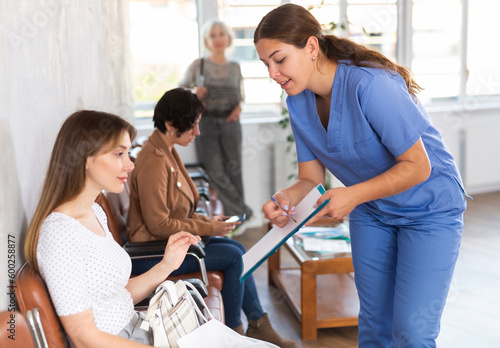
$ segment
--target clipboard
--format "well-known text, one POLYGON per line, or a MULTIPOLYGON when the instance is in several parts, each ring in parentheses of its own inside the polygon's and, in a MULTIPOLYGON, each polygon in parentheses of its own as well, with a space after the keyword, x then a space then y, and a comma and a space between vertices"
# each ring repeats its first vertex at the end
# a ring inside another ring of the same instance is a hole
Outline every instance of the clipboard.
POLYGON ((295 222, 290 219, 286 225, 282 228, 275 226, 251 248, 242 256, 243 262, 243 266, 242 273, 240 277, 240 282, 244 281, 252 273, 271 255, 275 252, 294 234, 321 209, 327 204, 329 200, 324 201, 320 206, 313 208, 317 200, 326 192, 322 184, 319 184, 308 193, 296 206, 296 215, 294 216, 297 222, 295 222))

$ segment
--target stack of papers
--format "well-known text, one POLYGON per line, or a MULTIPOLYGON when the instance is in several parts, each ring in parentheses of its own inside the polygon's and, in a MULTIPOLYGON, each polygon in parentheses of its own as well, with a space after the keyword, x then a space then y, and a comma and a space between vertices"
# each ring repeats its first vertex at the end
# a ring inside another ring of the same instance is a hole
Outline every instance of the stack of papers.
POLYGON ((303 238, 303 246, 304 250, 309 251, 321 252, 326 253, 346 253, 351 251, 350 244, 345 240, 341 240, 329 239, 327 240, 315 238, 303 238))
POLYGON ((323 253, 343 253, 351 251, 349 233, 349 228, 347 223, 342 223, 334 227, 316 227, 312 226, 308 227, 302 227, 295 236, 301 240, 305 251, 311 251, 323 253))
POLYGON ((300 228, 298 232, 295 236, 302 238, 312 237, 316 238, 325 239, 349 238, 349 227, 347 223, 341 223, 334 227, 321 227, 309 226, 300 228))

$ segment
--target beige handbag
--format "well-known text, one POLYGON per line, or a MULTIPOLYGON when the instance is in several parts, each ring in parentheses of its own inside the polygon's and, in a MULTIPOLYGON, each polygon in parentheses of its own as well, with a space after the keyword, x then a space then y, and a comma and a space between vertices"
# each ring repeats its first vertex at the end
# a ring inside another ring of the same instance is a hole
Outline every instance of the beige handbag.
POLYGON ((200 320, 203 324, 208 321, 199 309, 187 288, 194 290, 196 295, 204 302, 202 297, 190 283, 181 280, 174 282, 167 280, 162 283, 157 287, 155 295, 150 301, 146 316, 140 328, 148 331, 150 327, 153 332, 154 347, 178 348, 177 340, 196 329, 200 326, 200 320))

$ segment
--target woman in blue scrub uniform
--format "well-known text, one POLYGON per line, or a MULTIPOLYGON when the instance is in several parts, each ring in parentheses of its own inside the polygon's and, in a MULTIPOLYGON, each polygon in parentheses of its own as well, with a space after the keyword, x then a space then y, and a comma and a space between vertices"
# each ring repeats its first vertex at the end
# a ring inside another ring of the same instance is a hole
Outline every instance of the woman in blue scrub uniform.
MULTIPOLYGON (((325 168, 331 171, 345 186, 328 190, 316 203, 331 200, 308 224, 325 215, 338 219, 349 217, 355 279, 360 301, 359 326, 359 347, 435 347, 442 314, 459 250, 463 225, 463 213, 466 207, 465 194, 457 167, 442 138, 416 96, 421 89, 414 80, 410 70, 394 63, 381 54, 345 39, 323 34, 320 24, 307 10, 297 5, 287 4, 276 8, 264 17, 255 31, 254 42, 260 59, 267 66, 270 76, 286 91, 292 129, 295 137, 299 167, 299 178, 294 184, 277 192, 274 197, 288 213, 318 183, 325 183, 325 168)), ((269 200, 262 209, 267 219, 279 226, 284 226, 288 220, 286 213, 269 200)))

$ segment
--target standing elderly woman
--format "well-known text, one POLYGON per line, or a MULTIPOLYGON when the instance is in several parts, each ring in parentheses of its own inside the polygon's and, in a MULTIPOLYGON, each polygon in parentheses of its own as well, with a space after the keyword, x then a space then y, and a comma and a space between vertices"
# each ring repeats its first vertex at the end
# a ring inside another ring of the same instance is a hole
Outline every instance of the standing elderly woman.
POLYGON ((196 142, 196 149, 198 158, 209 177, 213 186, 217 189, 219 198, 223 204, 225 215, 234 215, 245 213, 249 219, 253 213, 250 207, 245 204, 241 165, 241 148, 242 144, 240 118, 241 108, 240 103, 244 100, 243 81, 239 64, 228 59, 225 54, 226 50, 232 43, 231 31, 221 20, 213 19, 204 24, 202 32, 205 46, 209 53, 206 57, 195 59, 188 68, 180 85, 189 88, 196 87, 196 93, 200 99, 204 101, 205 109, 204 116, 199 125, 201 134, 196 142))

